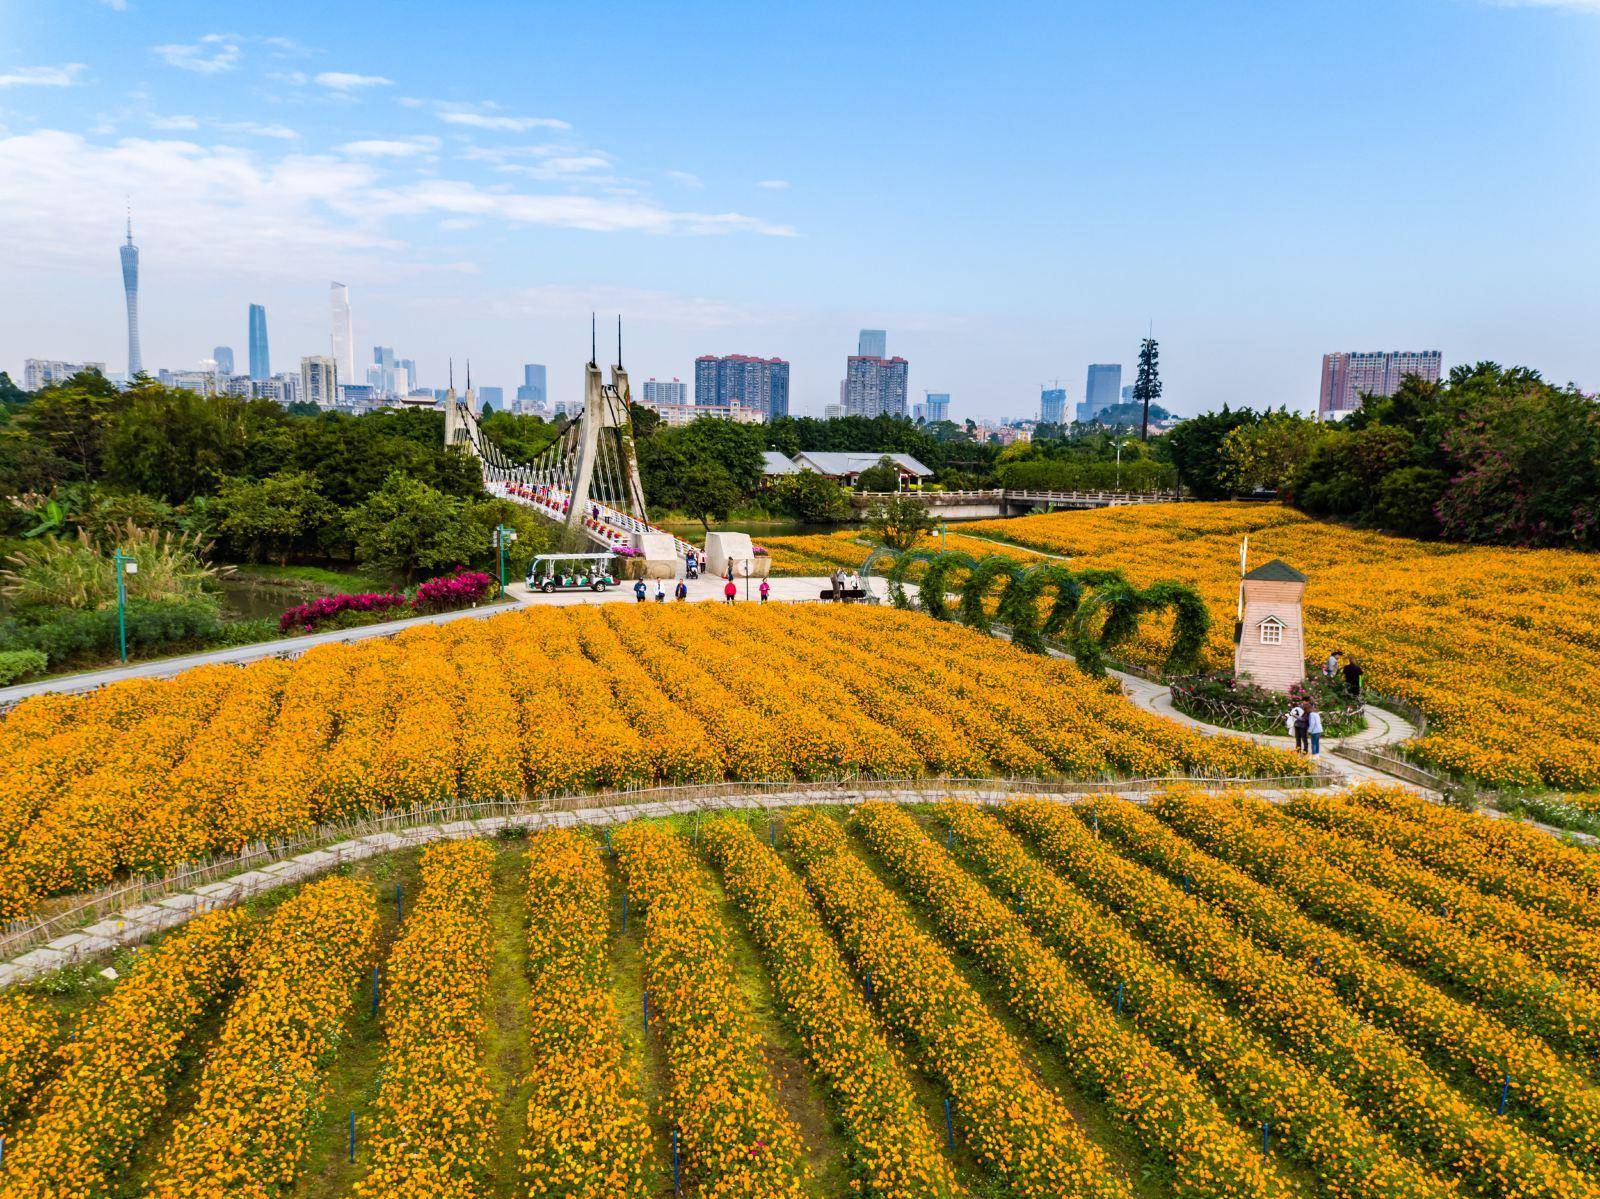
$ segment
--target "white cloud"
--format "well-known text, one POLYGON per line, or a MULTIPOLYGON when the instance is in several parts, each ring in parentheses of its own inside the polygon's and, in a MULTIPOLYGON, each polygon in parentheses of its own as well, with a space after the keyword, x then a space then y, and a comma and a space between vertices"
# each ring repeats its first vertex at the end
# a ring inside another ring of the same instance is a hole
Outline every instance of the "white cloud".
POLYGON ((693 173, 679 170, 668 170, 664 172, 666 178, 685 187, 700 188, 704 186, 703 181, 693 173))
POLYGON ((298 132, 280 124, 266 124, 250 121, 227 122, 200 118, 184 114, 165 115, 152 115, 147 120, 151 128, 162 131, 197 131, 203 126, 230 133, 241 133, 281 140, 296 140, 299 136, 298 132))
POLYGON ((65 87, 74 85, 82 73, 88 69, 83 63, 69 63, 58 66, 47 66, 0 68, 0 87, 27 86, 65 87))
POLYGON ((198 119, 192 115, 151 116, 148 123, 152 128, 163 131, 188 131, 199 130, 200 124, 198 119))
POLYGON ((442 111, 438 113, 440 120, 450 124, 487 130, 509 132, 523 132, 540 128, 560 130, 571 130, 569 122, 551 118, 532 118, 466 111, 442 111))
POLYGON ((194 43, 165 44, 153 47, 153 52, 170 66, 202 74, 214 74, 229 71, 237 65, 240 57, 239 39, 229 34, 209 34, 201 37, 194 43))
POLYGON ((309 78, 304 72, 297 70, 280 72, 268 72, 267 77, 271 81, 284 83, 294 87, 303 87, 309 83, 309 78))
POLYGON ((321 86, 338 91, 348 91, 370 87, 383 86, 391 86, 394 81, 382 76, 357 74, 346 72, 321 72, 314 77, 314 82, 321 86))
POLYGON ((780 179, 769 179, 756 182, 756 187, 769 190, 782 190, 790 187, 789 181, 780 179))
POLYGON ((402 139, 368 139, 346 143, 339 147, 340 151, 348 155, 364 158, 392 157, 396 158, 417 157, 431 154, 437 151, 440 145, 439 139, 431 136, 416 136, 402 139))
POLYGON ((0 137, 0 211, 6 214, 7 237, 0 239, 0 277, 51 269, 90 273, 104 270, 104 245, 116 240, 122 195, 132 194, 146 254, 171 278, 214 278, 228 274, 297 281, 376 269, 432 270, 427 255, 396 237, 390 222, 411 217, 465 229, 466 223, 673 235, 746 234, 791 236, 794 230, 739 213, 678 211, 646 198, 564 194, 485 188, 463 180, 422 177, 391 185, 374 160, 200 143, 172 136, 99 142, 72 132, 44 130, 0 137))

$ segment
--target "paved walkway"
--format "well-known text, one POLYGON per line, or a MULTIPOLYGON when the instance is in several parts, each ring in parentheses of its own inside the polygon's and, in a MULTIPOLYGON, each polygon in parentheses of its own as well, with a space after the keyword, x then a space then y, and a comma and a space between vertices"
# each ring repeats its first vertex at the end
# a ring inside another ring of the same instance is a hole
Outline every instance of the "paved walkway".
MULTIPOLYGON (((760 790, 755 793, 540 811, 438 824, 426 824, 353 838, 296 855, 207 884, 173 892, 153 901, 133 905, 0 964, 0 988, 136 944, 209 911, 224 908, 281 887, 300 883, 344 865, 382 854, 443 840, 493 836, 513 827, 533 831, 550 827, 607 826, 637 819, 729 810, 774 809, 825 804, 852 805, 871 800, 918 804, 941 798, 957 798, 976 803, 998 803, 1029 791, 996 781, 994 788, 935 786, 923 790, 904 786, 812 788, 790 792, 760 790)), ((1073 803, 1094 795, 1112 795, 1143 803, 1157 784, 1144 789, 1132 781, 1125 790, 1088 789, 1055 797, 1073 803)), ((1291 791, 1259 788, 1256 793, 1270 801, 1283 801, 1291 791)))
MULTIPOLYGON (((1409 740, 1417 735, 1415 727, 1398 714, 1368 704, 1366 711, 1368 722, 1363 730, 1345 738, 1323 738, 1324 752, 1313 759, 1323 771, 1337 776, 1351 784, 1370 782, 1406 786, 1419 791, 1427 790, 1359 762, 1337 756, 1332 751, 1346 746, 1360 749, 1377 750, 1409 740)), ((1294 749, 1293 737, 1242 732, 1200 721, 1178 710, 1173 704, 1169 687, 1120 671, 1110 670, 1132 702, 1146 710, 1209 735, 1228 735, 1283 749, 1294 749)))

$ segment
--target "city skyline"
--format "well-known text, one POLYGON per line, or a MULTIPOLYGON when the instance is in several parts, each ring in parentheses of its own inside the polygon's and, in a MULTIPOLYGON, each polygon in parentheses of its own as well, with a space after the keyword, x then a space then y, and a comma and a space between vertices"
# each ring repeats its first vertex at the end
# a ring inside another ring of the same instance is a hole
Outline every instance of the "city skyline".
POLYGON ((119 372, 137 343, 148 367, 193 368, 217 344, 240 346, 248 303, 269 309, 283 364, 332 350, 321 287, 340 278, 356 297, 353 346, 401 346, 435 383, 452 353, 509 388, 529 355, 551 363, 553 402, 574 388, 590 309, 627 315, 633 359, 658 375, 684 375, 696 354, 764 346, 793 362, 792 411, 815 415, 837 399, 838 361, 866 330, 891 329, 915 390, 946 388, 972 416, 1020 415, 1036 400, 1038 378, 1075 377, 1091 362, 1131 361, 1152 319, 1172 408, 1186 414, 1229 403, 1315 410, 1319 392, 1308 366, 1334 345, 1443 345, 1456 363, 1491 357, 1595 390, 1600 380, 1593 213, 1600 131, 1586 119, 1600 27, 1593 5, 1421 0, 1266 13, 1227 6, 1006 5, 988 21, 894 4, 850 17, 868 35, 844 47, 818 34, 833 11, 670 12, 632 4, 550 14, 536 41, 483 4, 406 13, 406 32, 441 61, 473 61, 469 83, 369 48, 374 6, 287 2, 261 12, 223 5, 20 1, 0 16, 0 260, 11 284, 0 301, 0 367, 17 376, 26 357, 106 361, 119 372), (579 50, 603 27, 619 52, 644 60, 670 47, 691 63, 724 62, 735 39, 779 48, 759 67, 742 59, 710 90, 694 70, 671 80, 624 77, 597 93, 579 50), (1406 147, 1430 202, 1404 203, 1405 174, 1391 191, 1326 186, 1330 162, 1369 158, 1379 139, 1406 147), (876 70, 868 48, 912 28, 915 58, 945 64, 945 86, 911 92, 876 70), (1110 57, 1071 74, 1043 69, 1060 44, 1139 44, 1146 85, 1133 90, 1110 57), (125 196, 140 213, 136 294, 107 279, 109 242, 122 241, 125 196), (1367 46, 1334 80, 1304 72, 1329 44, 1367 46), (1537 304, 1510 301, 1505 280, 1538 279, 1537 304), (1539 165, 1483 179, 1484 157, 1539 165), (1462 73, 1458 64, 1489 59, 1497 73, 1462 73), (860 128, 895 129, 894 138, 860 139, 860 128), (539 73, 519 69, 541 45, 539 73))

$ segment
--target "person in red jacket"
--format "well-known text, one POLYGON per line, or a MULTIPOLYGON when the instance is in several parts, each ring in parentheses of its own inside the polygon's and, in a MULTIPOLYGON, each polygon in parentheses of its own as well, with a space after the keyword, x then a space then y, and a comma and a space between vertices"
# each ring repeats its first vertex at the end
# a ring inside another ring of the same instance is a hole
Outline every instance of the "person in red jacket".
POLYGON ((730 574, 725 584, 723 591, 726 603, 731 604, 735 603, 737 588, 730 574))

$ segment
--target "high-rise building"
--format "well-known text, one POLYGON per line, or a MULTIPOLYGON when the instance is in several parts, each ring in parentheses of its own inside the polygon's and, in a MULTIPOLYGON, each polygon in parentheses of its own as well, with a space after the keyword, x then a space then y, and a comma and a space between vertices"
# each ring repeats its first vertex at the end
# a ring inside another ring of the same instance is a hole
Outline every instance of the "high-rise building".
POLYGON ((780 358, 762 358, 737 354, 720 357, 707 354, 696 359, 694 404, 727 407, 736 405, 755 410, 769 421, 789 414, 789 362, 780 358))
POLYGON ((883 414, 902 417, 907 415, 907 380, 908 364, 905 359, 855 355, 848 358, 844 394, 844 415, 873 417, 883 414))
POLYGON ((234 373, 234 354, 232 348, 228 346, 216 346, 213 351, 212 359, 215 365, 215 370, 218 375, 231 377, 234 373))
POLYGON ((332 357, 323 354, 301 358, 300 386, 297 398, 301 401, 316 404, 319 408, 330 409, 337 405, 339 396, 338 383, 338 364, 332 357))
POLYGON ((64 382, 80 372, 93 370, 105 375, 105 364, 100 362, 76 363, 58 360, 25 359, 23 389, 32 392, 49 385, 64 382))
POLYGON ((1101 412, 1117 404, 1120 400, 1122 368, 1120 364, 1092 364, 1088 367, 1084 402, 1078 406, 1077 421, 1086 423, 1094 420, 1101 412))
POLYGON ((1040 422, 1046 424, 1062 424, 1066 418, 1066 391, 1063 387, 1041 389, 1040 422))
POLYGON ((476 389, 474 394, 480 408, 487 406, 494 411, 505 411, 504 388, 499 386, 483 386, 476 389))
POLYGON ((404 395, 420 386, 418 373, 414 360, 407 358, 397 359, 396 366, 397 374, 396 385, 399 389, 399 371, 404 371, 407 384, 403 390, 399 390, 400 394, 404 395))
POLYGON ((258 381, 264 381, 271 378, 269 347, 265 308, 260 304, 251 303, 248 312, 248 338, 249 372, 251 378, 258 381))
POLYGON ((925 392, 926 418, 929 424, 949 420, 950 393, 925 392))
POLYGON ((394 348, 376 345, 373 349, 373 361, 376 372, 368 371, 369 382, 381 394, 387 396, 396 394, 396 381, 397 361, 394 348))
POLYGON ((354 347, 353 328, 348 287, 341 282, 331 282, 330 287, 331 327, 331 341, 332 357, 341 376, 349 381, 356 377, 353 345, 354 347))
POLYGON ((546 366, 542 364, 524 364, 524 381, 516 390, 516 407, 519 412, 541 412, 546 408, 548 399, 546 366))
POLYGON ((653 407, 664 404, 673 405, 684 405, 688 403, 688 385, 675 378, 669 381, 663 381, 652 378, 645 381, 642 386, 642 400, 645 405, 653 407))
POLYGON ((125 243, 119 248, 125 295, 128 342, 128 377, 130 381, 143 370, 138 314, 139 251, 131 238, 131 210, 127 219, 125 243))
POLYGON ((859 331, 857 355, 861 357, 871 357, 882 358, 886 357, 886 330, 863 329, 859 331))
POLYGON ((844 415, 842 403, 829 403, 824 406, 824 420, 834 420, 841 419, 844 415))
POLYGON ((1323 355, 1318 411, 1319 419, 1337 419, 1361 407, 1362 395, 1389 396, 1395 393, 1406 375, 1415 375, 1429 382, 1438 381, 1442 372, 1442 355, 1439 350, 1424 351, 1354 352, 1335 353, 1323 355))

